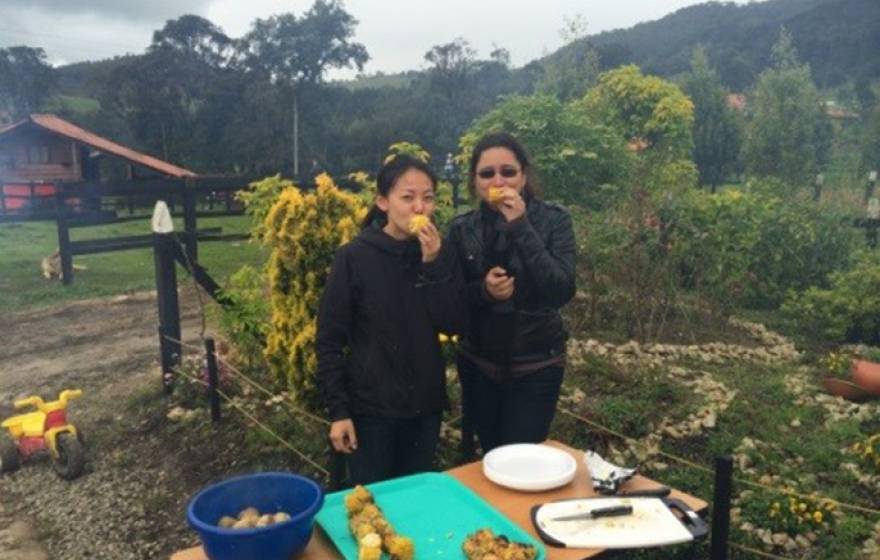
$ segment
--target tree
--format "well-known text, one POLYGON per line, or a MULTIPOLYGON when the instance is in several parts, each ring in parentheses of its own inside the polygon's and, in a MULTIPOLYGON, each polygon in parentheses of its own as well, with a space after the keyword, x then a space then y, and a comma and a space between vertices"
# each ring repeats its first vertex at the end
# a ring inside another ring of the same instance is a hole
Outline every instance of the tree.
POLYGON ((691 65, 691 71, 685 78, 683 86, 694 105, 694 161, 698 167, 701 184, 711 186, 712 193, 734 167, 741 146, 741 134, 736 115, 726 102, 726 93, 723 89, 717 73, 709 65, 705 51, 701 46, 694 50, 691 65))
POLYGON ((0 50, 0 107, 4 106, 14 118, 21 118, 39 109, 46 100, 50 97, 55 86, 55 73, 53 69, 46 61, 46 56, 43 49, 24 46, 8 47, 0 50))
POLYGON ((544 77, 537 86, 538 91, 550 93, 565 101, 580 97, 594 84, 599 73, 599 56, 596 50, 588 43, 586 22, 581 15, 574 18, 565 18, 565 26, 559 33, 565 44, 561 50, 544 62, 544 77))
POLYGON ((460 37, 449 43, 434 46, 424 55, 424 59, 431 65, 428 71, 432 86, 438 88, 448 100, 452 100, 459 94, 466 91, 475 66, 475 51, 466 40, 460 37))
POLYGON ((199 62, 208 68, 219 68, 227 66, 235 56, 235 43, 217 26, 208 20, 197 15, 184 15, 174 20, 168 20, 162 29, 154 32, 152 42, 147 51, 154 52, 165 50, 173 51, 185 57, 199 62))
POLYGON ((633 142, 635 150, 641 153, 659 154, 665 160, 689 159, 693 146, 692 128, 694 120, 693 104, 677 85, 658 77, 644 75, 637 66, 629 65, 602 74, 596 87, 592 89, 577 104, 600 121, 618 130, 627 142, 633 142))
POLYGON ((222 30, 206 19, 192 15, 184 15, 177 19, 167 21, 163 28, 154 33, 153 40, 146 53, 114 68, 105 84, 101 99, 102 108, 121 118, 140 142, 149 150, 161 154, 163 158, 198 167, 225 168, 224 143, 216 142, 231 117, 228 106, 238 104, 240 84, 235 81, 236 70, 231 66, 234 55, 234 43, 222 30))
POLYGON ((809 66, 799 62, 789 33, 783 28, 778 39, 771 52, 772 66, 760 74, 755 90, 751 117, 748 124, 744 147, 744 156, 749 171, 755 175, 776 177, 787 183, 804 185, 810 183, 817 170, 817 151, 822 151, 818 134, 822 129, 820 120, 824 118, 822 114, 817 90, 812 80, 809 66))
POLYGON ((693 147, 693 104, 677 85, 655 76, 644 75, 638 67, 629 65, 601 74, 597 86, 588 91, 584 98, 575 102, 575 106, 598 121, 614 129, 635 155, 632 177, 636 187, 659 193, 687 188, 697 184, 697 170, 691 159, 693 147))
POLYGON ((630 163, 623 139, 613 130, 603 125, 592 122, 587 114, 570 105, 564 104, 552 95, 539 94, 534 96, 509 96, 490 112, 476 120, 460 140, 460 160, 466 161, 473 147, 481 136, 489 132, 504 131, 512 133, 527 146, 534 164, 549 197, 596 208, 602 205, 610 193, 606 186, 622 182, 630 163))
POLYGON ((315 4, 302 16, 298 18, 291 12, 255 21, 243 40, 241 57, 244 65, 255 80, 281 88, 284 97, 290 101, 290 121, 292 146, 293 174, 299 176, 299 115, 298 102, 303 90, 320 84, 327 70, 334 68, 356 67, 360 71, 369 57, 364 46, 351 40, 357 20, 342 8, 342 4, 335 0, 316 0, 315 4))

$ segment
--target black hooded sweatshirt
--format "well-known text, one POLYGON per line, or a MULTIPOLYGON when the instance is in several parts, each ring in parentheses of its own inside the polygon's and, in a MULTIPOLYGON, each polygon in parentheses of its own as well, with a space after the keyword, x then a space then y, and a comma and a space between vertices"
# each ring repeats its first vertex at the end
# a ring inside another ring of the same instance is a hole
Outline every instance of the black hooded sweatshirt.
POLYGON ((377 227, 369 227, 337 251, 321 301, 317 322, 316 348, 318 365, 317 381, 332 421, 359 415, 405 418, 439 412, 447 406, 445 364, 438 339, 438 333, 453 334, 460 332, 465 325, 466 309, 459 296, 461 281, 454 258, 444 245, 438 257, 431 263, 422 263, 418 240, 397 241, 377 227))

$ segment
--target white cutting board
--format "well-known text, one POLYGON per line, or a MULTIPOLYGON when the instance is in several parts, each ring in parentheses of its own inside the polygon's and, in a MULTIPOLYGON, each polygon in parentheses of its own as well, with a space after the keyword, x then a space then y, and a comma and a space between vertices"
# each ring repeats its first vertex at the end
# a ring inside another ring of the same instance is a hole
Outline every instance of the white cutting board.
POLYGON ((568 548, 635 548, 661 546, 689 542, 694 538, 690 532, 660 498, 646 497, 629 498, 621 497, 605 497, 570 500, 543 504, 535 513, 535 523, 549 537, 564 544, 568 548), (591 510, 628 504, 633 507, 632 515, 573 521, 552 521, 553 518, 587 512, 591 510))

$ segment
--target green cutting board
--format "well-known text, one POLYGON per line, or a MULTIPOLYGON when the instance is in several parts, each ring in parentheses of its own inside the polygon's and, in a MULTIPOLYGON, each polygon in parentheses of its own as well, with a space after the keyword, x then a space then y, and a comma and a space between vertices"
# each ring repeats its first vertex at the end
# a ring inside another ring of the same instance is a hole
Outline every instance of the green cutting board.
MULTIPOLYGON (((512 541, 532 544, 538 551, 538 560, 546 558, 543 545, 469 489, 449 475, 438 473, 424 473, 367 485, 388 520, 399 534, 412 538, 415 546, 415 558, 419 560, 465 560, 461 545, 469 534, 481 528, 491 528, 496 535, 504 535, 512 541)), ((347 513, 343 499, 348 490, 327 495, 323 506, 316 518, 328 536, 347 560, 357 560, 357 543, 349 531, 347 513)))

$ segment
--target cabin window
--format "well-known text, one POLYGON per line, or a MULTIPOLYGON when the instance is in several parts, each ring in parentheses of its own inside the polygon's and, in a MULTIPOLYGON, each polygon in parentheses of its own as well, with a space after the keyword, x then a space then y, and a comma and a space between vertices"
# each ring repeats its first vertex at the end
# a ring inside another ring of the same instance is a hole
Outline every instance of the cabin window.
POLYGON ((49 163, 49 150, 48 146, 30 146, 28 152, 28 161, 32 164, 45 164, 49 163))

